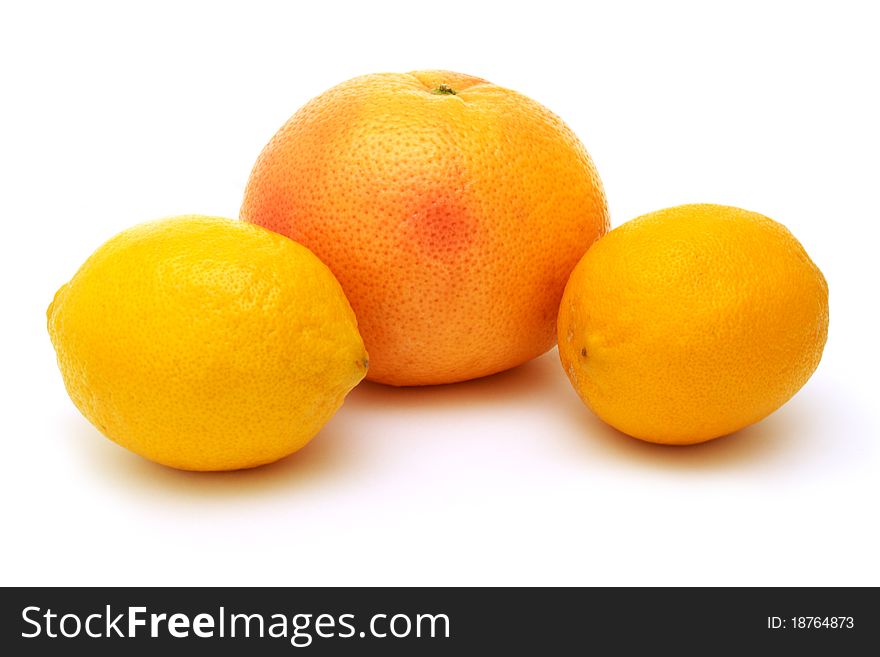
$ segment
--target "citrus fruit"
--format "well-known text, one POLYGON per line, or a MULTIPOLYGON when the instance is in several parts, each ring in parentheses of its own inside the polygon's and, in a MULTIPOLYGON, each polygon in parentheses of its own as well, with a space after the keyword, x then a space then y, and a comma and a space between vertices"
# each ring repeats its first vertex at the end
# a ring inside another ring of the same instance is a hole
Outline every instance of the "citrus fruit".
POLYGON ((228 470, 255 466, 280 459, 305 445, 340 406, 344 397, 363 377, 368 363, 353 313, 332 273, 309 250, 276 233, 242 222, 199 216, 186 216, 142 224, 121 233, 100 247, 58 292, 48 310, 48 328, 68 393, 82 414, 106 436, 135 453, 162 464, 187 470, 228 470))
POLYGON ((598 174, 582 144, 558 117, 526 96, 475 77, 445 70, 366 75, 344 82, 305 104, 275 135, 258 158, 246 188, 240 218, 281 233, 309 247, 337 276, 355 311, 371 358, 368 379, 394 385, 442 384, 479 377, 513 367, 543 353, 555 344, 555 319, 561 294, 572 268, 594 240, 608 229, 606 205, 598 174))
POLYGON ((767 416, 791 398, 808 380, 820 361, 828 330, 828 290, 824 277, 794 236, 784 226, 752 211, 716 205, 685 205, 648 214, 620 226, 598 241, 576 266, 564 292, 558 319, 559 354, 564 368, 580 397, 599 417, 622 432, 647 441, 675 444, 697 443, 737 431, 767 416))

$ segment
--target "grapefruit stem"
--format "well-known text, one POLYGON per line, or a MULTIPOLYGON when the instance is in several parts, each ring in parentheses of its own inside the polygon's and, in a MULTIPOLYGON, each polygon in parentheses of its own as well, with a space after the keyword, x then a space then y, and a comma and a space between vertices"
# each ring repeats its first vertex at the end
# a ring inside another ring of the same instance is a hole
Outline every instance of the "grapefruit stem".
POLYGON ((433 90, 433 93, 443 95, 457 95, 457 92, 448 85, 444 83, 439 85, 438 87, 433 90))

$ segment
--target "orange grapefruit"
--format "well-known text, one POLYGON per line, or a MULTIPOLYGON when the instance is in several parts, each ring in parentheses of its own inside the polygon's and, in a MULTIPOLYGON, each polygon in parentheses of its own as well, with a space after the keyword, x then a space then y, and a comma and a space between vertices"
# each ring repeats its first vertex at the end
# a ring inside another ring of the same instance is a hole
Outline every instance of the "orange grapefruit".
POLYGON ((241 219, 272 229, 308 247, 335 273, 352 305, 370 357, 369 379, 393 385, 442 384, 488 375, 524 363, 555 345, 555 320, 562 292, 571 270, 592 243, 609 229, 606 202, 596 169, 578 138, 556 115, 524 95, 468 75, 442 70, 367 75, 344 82, 307 103, 280 129, 261 153, 248 182, 241 211, 241 219))

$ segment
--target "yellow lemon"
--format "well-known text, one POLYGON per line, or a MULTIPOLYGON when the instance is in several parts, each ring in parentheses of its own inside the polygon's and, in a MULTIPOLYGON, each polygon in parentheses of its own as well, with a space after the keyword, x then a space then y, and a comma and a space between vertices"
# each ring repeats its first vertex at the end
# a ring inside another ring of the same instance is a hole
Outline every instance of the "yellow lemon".
POLYGON ((346 394, 366 375, 367 357, 352 310, 333 274, 308 249, 280 235, 254 225, 214 217, 185 216, 138 225, 117 235, 98 249, 58 292, 48 310, 48 328, 68 394, 85 417, 109 438, 143 457, 172 467, 190 470, 229 470, 256 466, 278 460, 304 446, 340 407, 346 394))
POLYGON ((645 215, 618 227, 596 243, 574 269, 563 296, 558 319, 559 352, 562 364, 579 396, 603 421, 632 436, 657 443, 686 444, 701 442, 734 432, 765 417, 790 399, 808 380, 820 361, 828 330, 828 290, 824 277, 794 236, 782 225, 756 213, 732 207, 704 204, 675 207, 645 215))

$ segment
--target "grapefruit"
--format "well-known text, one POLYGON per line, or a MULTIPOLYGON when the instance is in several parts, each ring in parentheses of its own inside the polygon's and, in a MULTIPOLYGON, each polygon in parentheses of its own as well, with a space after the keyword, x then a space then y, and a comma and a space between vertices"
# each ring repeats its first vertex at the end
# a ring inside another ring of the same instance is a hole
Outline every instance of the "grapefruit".
POLYGON ((370 358, 369 379, 392 385, 442 384, 484 376, 524 363, 555 345, 555 320, 563 288, 575 263, 608 227, 606 203, 597 171, 582 144, 561 119, 530 98, 476 77, 443 70, 366 75, 344 82, 305 104, 274 136, 258 158, 246 187, 240 218, 290 237, 311 249, 336 275, 355 311, 370 358))

